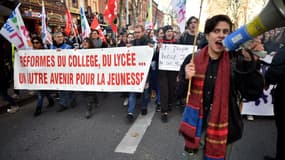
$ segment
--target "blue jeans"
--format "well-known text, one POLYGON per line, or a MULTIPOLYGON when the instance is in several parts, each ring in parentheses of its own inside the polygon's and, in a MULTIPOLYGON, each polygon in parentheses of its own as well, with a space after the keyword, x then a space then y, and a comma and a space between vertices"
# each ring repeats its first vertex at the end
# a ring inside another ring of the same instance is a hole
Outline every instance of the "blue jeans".
POLYGON ((48 100, 49 104, 53 104, 54 102, 52 96, 51 97, 50 93, 46 93, 42 91, 39 91, 38 94, 37 108, 42 108, 43 102, 43 98, 46 96, 48 100))
MULTIPOLYGON (((133 92, 129 93, 129 98, 128 109, 128 113, 134 113, 135 109, 137 94, 140 94, 138 93, 133 92)), ((143 100, 142 104, 141 109, 147 109, 147 107, 149 100, 149 88, 145 88, 147 89, 144 89, 143 96, 143 100)))
POLYGON ((59 94, 60 99, 60 103, 61 107, 69 107, 75 99, 75 96, 73 92, 71 91, 60 91, 59 94))

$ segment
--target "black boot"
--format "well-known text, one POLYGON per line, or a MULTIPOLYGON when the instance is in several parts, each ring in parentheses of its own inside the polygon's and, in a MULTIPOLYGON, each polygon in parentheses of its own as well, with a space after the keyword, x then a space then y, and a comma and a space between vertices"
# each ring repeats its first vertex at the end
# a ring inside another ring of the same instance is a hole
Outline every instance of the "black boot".
POLYGON ((50 101, 47 106, 47 108, 53 107, 54 105, 54 101, 50 101))
POLYGON ((34 117, 35 117, 39 116, 42 112, 40 107, 37 107, 34 113, 34 117))

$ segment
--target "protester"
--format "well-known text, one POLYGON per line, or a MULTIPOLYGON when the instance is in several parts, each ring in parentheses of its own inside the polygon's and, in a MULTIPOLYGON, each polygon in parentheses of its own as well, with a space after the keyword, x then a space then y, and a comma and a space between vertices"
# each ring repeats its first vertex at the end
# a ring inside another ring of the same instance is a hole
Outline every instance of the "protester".
MULTIPOLYGON (((158 112, 162 111, 161 110, 160 105, 160 89, 158 85, 158 60, 156 56, 153 56, 151 64, 150 79, 150 92, 151 98, 155 98, 156 110, 158 112)), ((155 50, 154 51, 154 55, 156 55, 159 49, 157 36, 154 34, 154 30, 148 29, 147 31, 147 35, 148 39, 153 40, 154 42, 154 46, 155 50)))
MULTIPOLYGON (((60 104, 60 108, 56 111, 61 112, 65 110, 69 107, 74 107, 75 103, 75 96, 73 92, 71 91, 59 91, 60 104)), ((53 34, 54 42, 52 46, 51 44, 51 49, 55 49, 59 51, 63 49, 72 49, 73 47, 69 45, 64 42, 64 36, 62 32, 57 32, 53 34)))
POLYGON ((3 38, 5 37, 0 36, 0 45, 1 49, 0 60, 0 93, 4 100, 9 102, 9 107, 8 105, 7 112, 10 113, 14 113, 18 111, 19 109, 19 107, 16 102, 14 98, 11 97, 8 93, 9 86, 11 85, 12 79, 12 64, 11 49, 11 45, 8 41, 3 38))
POLYGON ((121 32, 120 35, 121 38, 120 39, 118 42, 118 45, 116 46, 121 47, 125 47, 127 43, 127 32, 121 32))
POLYGON ((280 44, 275 41, 274 36, 273 34, 272 36, 270 31, 266 32, 262 35, 264 35, 263 40, 265 50, 269 53, 267 54, 271 54, 271 55, 276 53, 276 51, 280 48, 280 44))
MULTIPOLYGON (((83 94, 87 99, 87 109, 85 114, 85 118, 87 119, 91 118, 91 117, 93 113, 94 108, 98 106, 99 104, 98 96, 96 92, 83 92, 83 94)), ((91 42, 90 38, 85 38, 83 41, 83 49, 90 49, 92 45, 92 40, 91 42)))
POLYGON ((108 45, 100 38, 99 34, 99 31, 97 30, 91 30, 90 36, 89 36, 91 41, 91 45, 90 48, 104 48, 108 45))
MULTIPOLYGON (((36 109, 34 113, 34 115, 35 117, 40 115, 42 113, 42 109, 43 101, 44 97, 47 97, 48 101, 48 103, 47 107, 52 107, 54 105, 54 101, 51 95, 50 96, 50 92, 48 91, 39 90, 38 93, 38 97, 36 109)), ((34 37, 33 37, 31 41, 33 45, 33 49, 44 49, 44 45, 41 38, 36 36, 34 37)))
MULTIPOLYGON (((181 35, 179 40, 178 43, 181 44, 188 44, 192 45, 194 44, 194 40, 196 31, 198 28, 198 23, 199 19, 196 17, 193 16, 191 17, 187 20, 185 30, 182 35, 181 35)), ((199 32, 198 33, 197 41, 198 47, 198 48, 202 48, 200 46, 204 39, 204 37, 203 33, 199 32)))
MULTIPOLYGON (((179 83, 184 84, 183 91, 187 93, 189 79, 191 79, 191 85, 190 94, 187 105, 184 110, 183 117, 179 130, 185 140, 185 149, 188 160, 202 160, 207 159, 220 160, 229 159, 232 143, 240 138, 242 134, 242 121, 239 109, 239 104, 243 96, 247 90, 256 91, 256 95, 250 96, 259 96, 262 92, 264 86, 262 76, 257 79, 253 76, 254 72, 249 72, 245 75, 240 72, 235 72, 237 68, 241 69, 245 72, 255 67, 253 57, 243 49, 241 53, 230 53, 226 51, 222 44, 223 39, 232 31, 232 23, 229 17, 225 15, 216 15, 206 21, 205 30, 206 37, 208 41, 208 45, 201 50, 195 57, 194 62, 186 64, 185 68, 181 68, 179 79, 179 83), (247 84, 250 86, 254 84, 258 84, 251 88, 241 88, 247 84), (236 61, 234 56, 238 56, 240 61, 236 61), (234 61, 236 64, 235 69, 232 64, 234 61), (240 90, 241 95, 238 94, 240 90)), ((251 50, 258 50, 261 44, 255 41, 246 49, 251 50)))
POLYGON ((127 38, 127 44, 131 44, 134 39, 134 34, 132 33, 128 33, 127 38))
MULTIPOLYGON (((176 83, 176 79, 178 72, 176 71, 170 71, 162 70, 158 70, 158 83, 160 90, 161 113, 161 118, 162 122, 167 122, 168 120, 168 112, 171 111, 172 108, 176 101, 175 91, 176 83)), ((175 44, 176 42, 176 40, 173 33, 173 28, 169 25, 168 25, 163 28, 164 32, 164 36, 162 42, 162 43, 167 44, 175 44)), ((159 51, 156 55, 157 59, 157 64, 160 64, 158 63, 159 51)))
POLYGON ((264 157, 264 160, 284 160, 285 158, 284 149, 282 149, 282 147, 284 140, 285 134, 283 128, 284 130, 284 124, 281 124, 285 121, 284 117, 285 109, 284 107, 285 103, 284 99, 285 85, 285 52, 285 46, 283 46, 283 47, 279 49, 273 58, 272 62, 265 75, 266 82, 267 86, 266 89, 268 89, 269 84, 276 85, 272 91, 272 95, 274 112, 275 122, 277 130, 276 150, 276 154, 275 157, 271 157, 267 156, 264 157))
POLYGON ((73 46, 73 48, 75 48, 79 49, 80 48, 81 40, 80 36, 79 35, 75 35, 77 34, 73 32, 75 31, 71 31, 70 35, 67 37, 66 43, 73 46))
MULTIPOLYGON (((199 20, 197 17, 193 16, 191 16, 187 21, 186 23, 185 30, 181 35, 177 43, 179 44, 186 45, 194 45, 194 41, 196 32, 198 29, 198 24, 199 20)), ((200 49, 205 45, 206 41, 204 34, 202 32, 198 32, 197 40, 196 43, 196 47, 197 45, 199 50, 200 49)), ((184 110, 185 104, 185 97, 177 97, 176 106, 177 107, 181 109, 181 111, 184 110)))
MULTIPOLYGON (((126 41, 128 41, 127 37, 127 33, 128 32, 124 31, 120 33, 120 37, 121 37, 117 46, 118 47, 124 47, 126 46, 128 42, 126 41)), ((128 105, 128 101, 129 93, 127 92, 123 92, 122 94, 121 92, 121 97, 124 99, 123 104, 124 107, 127 107, 128 105)))
MULTIPOLYGON (((144 27, 141 25, 136 25, 134 34, 135 38, 132 42, 132 45, 135 46, 148 45, 150 41, 147 38, 144 33, 144 27)), ((129 92, 129 96, 128 111, 127 118, 131 123, 134 119, 134 114, 136 103, 136 99, 137 93, 133 92, 131 92, 130 94, 129 92)), ((147 113, 147 107, 149 100, 149 77, 148 75, 143 93, 143 102, 141 106, 141 113, 142 115, 146 115, 147 113)), ((144 54, 149 54, 147 53, 146 53, 144 54)))
POLYGON ((164 34, 163 27, 162 27, 158 29, 157 36, 157 41, 159 41, 163 40, 164 34))

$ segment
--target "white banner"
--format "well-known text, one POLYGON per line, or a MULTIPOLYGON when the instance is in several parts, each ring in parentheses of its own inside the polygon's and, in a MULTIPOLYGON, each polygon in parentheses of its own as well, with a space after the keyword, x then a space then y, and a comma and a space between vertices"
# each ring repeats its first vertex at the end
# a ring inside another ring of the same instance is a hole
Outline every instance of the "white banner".
MULTIPOLYGON (((180 70, 180 67, 187 55, 192 53, 193 51, 193 45, 181 45, 167 44, 163 44, 161 48, 160 47, 159 58, 159 70, 178 71, 180 70)), ((196 47, 195 52, 197 49, 196 47)))
POLYGON ((15 54, 15 64, 14 81, 15 89, 42 90, 62 90, 85 91, 102 91, 123 92, 127 91, 134 92, 142 92, 145 84, 153 55, 153 49, 148 46, 138 46, 136 47, 127 47, 98 49, 83 49, 77 50, 69 49, 59 51, 53 50, 21 50, 15 54))

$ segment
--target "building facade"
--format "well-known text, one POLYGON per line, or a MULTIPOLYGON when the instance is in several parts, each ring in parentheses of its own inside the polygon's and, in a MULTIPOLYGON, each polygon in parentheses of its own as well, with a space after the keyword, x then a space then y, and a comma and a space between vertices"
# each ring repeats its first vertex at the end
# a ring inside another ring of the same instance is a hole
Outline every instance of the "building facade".
MULTIPOLYGON (((48 29, 52 32, 59 30, 63 30, 65 26, 65 12, 67 7, 71 14, 73 22, 78 25, 78 29, 81 30, 80 23, 80 6, 84 7, 87 19, 91 23, 95 15, 102 26, 107 26, 108 22, 103 18, 104 10, 109 0, 44 0, 48 29)), ((19 8, 26 26, 30 33, 35 33, 40 35, 41 31, 41 22, 42 0, 11 0, 6 2, 10 2, 7 4, 2 1, 0 3, 0 7, 1 11, 0 16, 0 23, 3 24, 6 20, 11 12, 16 7, 19 2, 21 5, 19 8)), ((132 29, 136 24, 140 24, 144 25, 147 17, 147 9, 149 1, 137 0, 117 0, 118 12, 117 25, 120 27, 124 27, 128 26, 132 29), (120 22, 119 16, 124 15, 120 22), (120 7, 122 7, 123 12, 119 12, 120 7), (137 5, 133 3, 138 2, 137 5)), ((156 2, 152 1, 153 24, 157 27, 160 27, 164 25, 163 21, 164 13, 158 9, 158 5, 156 2)))

